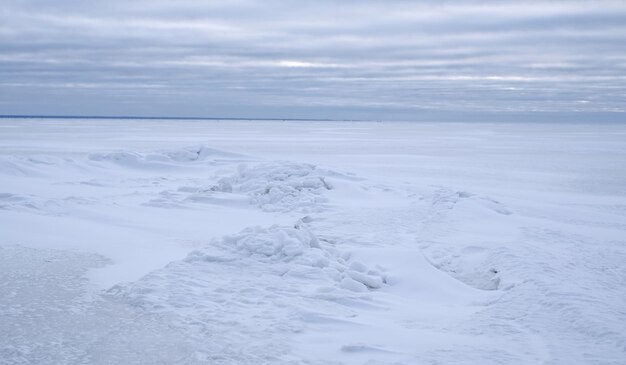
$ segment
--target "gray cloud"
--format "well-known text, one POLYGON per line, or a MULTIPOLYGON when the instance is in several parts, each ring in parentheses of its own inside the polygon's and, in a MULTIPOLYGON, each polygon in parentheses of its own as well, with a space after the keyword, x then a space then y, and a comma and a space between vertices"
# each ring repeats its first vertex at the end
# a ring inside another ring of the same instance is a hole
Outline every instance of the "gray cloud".
POLYGON ((223 2, 155 0, 91 2, 68 0, 50 2, 9 0, 0 5, 0 114, 46 114, 228 116, 340 117, 407 118, 425 112, 624 112, 626 108, 626 3, 619 1, 382 1, 233 1, 223 2))

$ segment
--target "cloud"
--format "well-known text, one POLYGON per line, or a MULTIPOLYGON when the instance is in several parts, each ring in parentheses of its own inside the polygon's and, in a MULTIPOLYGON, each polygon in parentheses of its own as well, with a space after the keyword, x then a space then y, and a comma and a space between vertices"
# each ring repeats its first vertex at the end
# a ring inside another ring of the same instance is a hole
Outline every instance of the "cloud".
POLYGON ((6 0, 0 7, 0 96, 0 114, 75 114, 77 99, 88 114, 139 114, 149 110, 151 115, 213 115, 219 111, 233 117, 245 109, 248 115, 285 112, 291 116, 330 115, 340 109, 348 111, 375 111, 377 119, 401 112, 408 117, 414 111, 506 111, 595 112, 626 111, 626 4, 622 1, 387 1, 325 0, 309 2, 287 0, 191 1, 152 0, 93 2, 62 0, 51 2, 6 0))

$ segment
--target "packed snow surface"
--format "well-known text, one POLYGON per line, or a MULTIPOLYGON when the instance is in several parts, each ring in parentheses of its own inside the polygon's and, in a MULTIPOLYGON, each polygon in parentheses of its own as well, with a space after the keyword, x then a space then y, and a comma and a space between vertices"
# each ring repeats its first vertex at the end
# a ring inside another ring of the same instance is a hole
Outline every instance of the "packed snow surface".
POLYGON ((534 124, 215 121, 131 120, 1 120, 0 130, 0 364, 606 364, 626 364, 626 124, 534 124))

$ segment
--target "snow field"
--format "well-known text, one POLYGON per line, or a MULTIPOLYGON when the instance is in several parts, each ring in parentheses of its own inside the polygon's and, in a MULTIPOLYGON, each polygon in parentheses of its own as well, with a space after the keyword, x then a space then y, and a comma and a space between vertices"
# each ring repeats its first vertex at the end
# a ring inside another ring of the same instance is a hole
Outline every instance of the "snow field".
POLYGON ((0 252, 0 364, 108 363, 257 364, 263 363, 324 364, 621 364, 625 358, 626 298, 626 240, 623 127, 611 126, 612 134, 596 131, 593 126, 497 126, 388 124, 382 131, 377 124, 265 123, 118 122, 116 133, 108 134, 93 121, 48 123, 13 121, 14 127, 0 131, 0 228, 3 234, 0 252))

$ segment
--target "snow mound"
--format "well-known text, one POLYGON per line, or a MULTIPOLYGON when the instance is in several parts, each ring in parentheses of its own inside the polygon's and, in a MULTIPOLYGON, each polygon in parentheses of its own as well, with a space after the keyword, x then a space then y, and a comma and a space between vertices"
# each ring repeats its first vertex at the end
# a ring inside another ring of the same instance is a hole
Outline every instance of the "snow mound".
POLYGON ((238 234, 224 237, 225 244, 236 248, 251 255, 257 255, 266 257, 274 260, 293 259, 304 254, 306 250, 313 248, 320 248, 318 239, 307 230, 294 228, 292 229, 283 229, 278 226, 273 226, 268 229, 260 228, 262 227, 249 228, 238 234))
POLYGON ((0 156, 0 175, 15 177, 42 177, 51 176, 58 177, 61 170, 65 173, 69 171, 68 168, 77 168, 76 161, 70 158, 41 155, 32 155, 27 157, 16 155, 8 155, 6 156, 0 156))
POLYGON ((153 154, 148 156, 149 159, 154 159, 158 160, 163 157, 173 161, 185 162, 186 161, 202 161, 210 159, 217 159, 222 158, 231 159, 236 158, 240 159, 246 157, 243 155, 211 148, 201 145, 198 146, 192 146, 184 148, 172 150, 164 151, 160 154, 153 154))
POLYGON ((145 154, 128 151, 117 151, 105 153, 95 153, 88 156, 91 161, 105 162, 111 162, 130 167, 153 167, 162 164, 172 164, 184 162, 206 162, 214 164, 219 164, 223 162, 231 163, 235 161, 241 161, 246 160, 244 155, 223 151, 201 145, 177 149, 154 152, 145 154))
POLYGON ((306 212, 322 210, 327 200, 323 195, 324 191, 332 189, 332 185, 327 180, 327 176, 336 176, 336 173, 317 168, 313 165, 288 162, 273 162, 271 163, 264 163, 251 167, 244 164, 240 165, 236 174, 221 179, 209 190, 222 192, 243 194, 252 197, 252 203, 266 211, 278 211, 297 210, 306 212))
MULTIPOLYGON (((384 275, 380 271, 370 269, 365 265, 357 261, 351 262, 349 253, 344 253, 332 247, 322 246, 320 241, 301 219, 292 227, 284 227, 276 225, 266 228, 258 227, 248 228, 237 234, 226 236, 219 242, 213 243, 221 248, 270 266, 274 265, 282 277, 292 277, 317 278, 327 283, 333 284, 341 288, 357 292, 361 292, 382 287, 385 281, 384 275)), ((193 251, 185 260, 186 262, 211 261, 215 259, 213 249, 193 251)))
POLYGON ((136 162, 143 159, 142 155, 134 152, 126 151, 114 151, 116 152, 100 153, 94 153, 89 155, 89 159, 93 161, 107 161, 121 163, 129 163, 136 162))
POLYGON ((502 269, 499 259, 504 241, 517 238, 513 233, 518 228, 513 227, 511 221, 514 212, 502 203, 489 196, 439 186, 429 199, 424 200, 425 210, 421 211, 425 219, 423 220, 421 249, 428 260, 434 267, 447 273, 456 279, 472 287, 483 290, 499 290, 507 287, 504 280, 509 272, 502 269), (448 230, 444 240, 441 236, 428 236, 429 230, 443 232, 448 230), (458 232, 463 232, 462 236, 457 236, 458 232), (453 231, 449 227, 457 227, 453 231), (474 237, 483 237, 478 240, 474 237))
POLYGON ((263 357, 272 356, 272 361, 256 361, 244 363, 287 363, 283 357, 288 352, 286 347, 277 348, 275 344, 288 343, 287 339, 303 330, 308 313, 314 310, 324 316, 325 309, 332 308, 336 311, 350 311, 336 306, 341 299, 369 301, 369 292, 384 285, 384 275, 359 262, 350 259, 350 255, 323 245, 303 222, 299 221, 292 227, 278 226, 249 228, 237 234, 213 241, 203 249, 193 251, 185 259, 171 262, 163 268, 152 272, 136 282, 116 285, 107 291, 104 297, 121 305, 139 309, 148 314, 171 316, 173 325, 192 333, 211 334, 211 342, 223 351, 234 348, 243 354, 268 353, 263 357))
POLYGON ((48 199, 32 195, 26 195, 7 193, 0 193, 0 210, 7 210, 25 212, 48 215, 62 215, 67 213, 67 206, 76 203, 82 203, 79 198, 71 197, 64 199, 48 199))
MULTIPOLYGON (((331 247, 325 247, 301 220, 292 227, 277 226, 248 228, 237 234, 226 236, 219 240, 215 240, 206 248, 193 251, 183 260, 172 262, 162 269, 154 271, 136 282, 113 287, 108 293, 139 306, 155 310, 180 310, 186 308, 197 308, 199 302, 207 303, 205 296, 214 297, 213 305, 240 300, 234 297, 239 292, 261 292, 265 295, 288 295, 284 292, 288 287, 289 296, 312 297, 325 299, 357 295, 381 288, 386 283, 386 275, 381 271, 369 268, 362 263, 350 259, 350 254, 331 247)), ((247 299, 261 301, 261 297, 247 299)))

